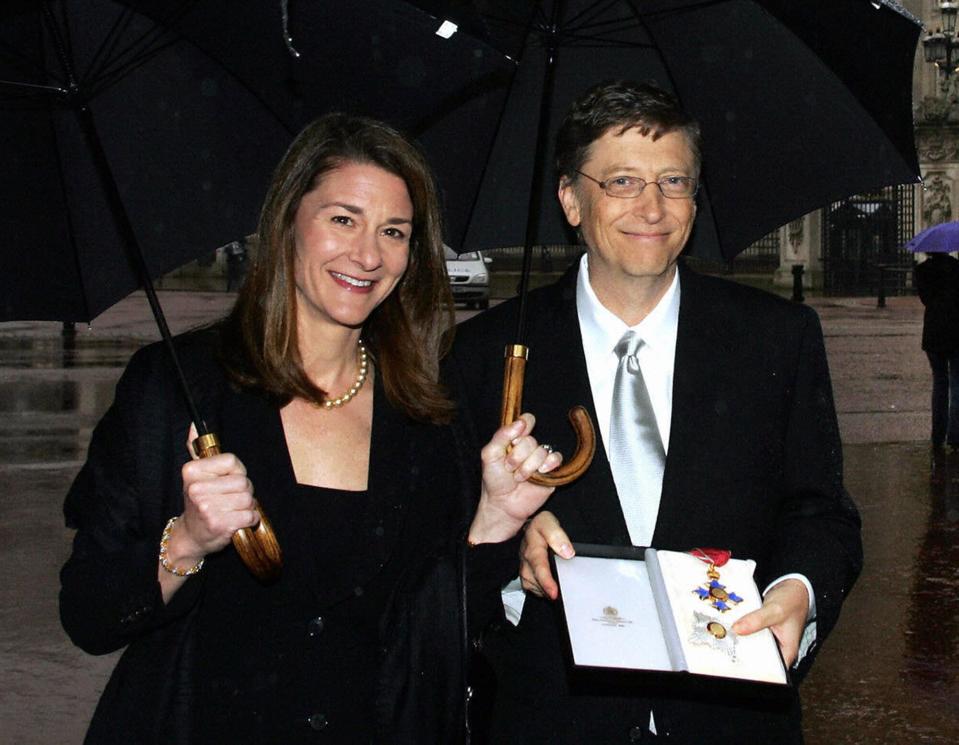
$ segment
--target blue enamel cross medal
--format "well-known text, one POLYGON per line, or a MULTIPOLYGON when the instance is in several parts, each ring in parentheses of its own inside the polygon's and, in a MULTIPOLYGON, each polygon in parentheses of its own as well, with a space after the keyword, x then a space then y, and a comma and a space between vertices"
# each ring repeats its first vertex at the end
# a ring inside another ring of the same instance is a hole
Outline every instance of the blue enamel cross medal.
POLYGON ((724 613, 733 606, 739 604, 743 599, 719 581, 720 575, 717 566, 721 566, 727 562, 731 553, 727 551, 721 551, 713 549, 696 549, 692 554, 707 564, 707 582, 693 590, 701 600, 708 602, 715 609, 724 613))

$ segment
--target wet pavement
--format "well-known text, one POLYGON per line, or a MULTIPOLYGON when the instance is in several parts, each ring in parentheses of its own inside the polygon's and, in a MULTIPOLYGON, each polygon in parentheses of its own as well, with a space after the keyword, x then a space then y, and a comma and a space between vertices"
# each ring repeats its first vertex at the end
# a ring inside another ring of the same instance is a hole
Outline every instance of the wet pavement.
MULTIPOLYGON (((887 308, 877 309, 875 300, 808 298, 822 318, 844 444, 847 485, 863 512, 866 568, 802 690, 807 744, 811 745, 959 743, 959 456, 932 460, 928 446, 930 373, 919 347, 921 308, 915 298, 889 298, 887 308)), ((78 327, 74 341, 65 343, 57 323, 0 323, 0 567, 0 662, 6 678, 0 692, 0 743, 24 744, 79 743, 116 656, 90 657, 72 647, 60 627, 57 612, 57 573, 69 550, 70 532, 64 528, 60 508, 64 492, 82 462, 93 426, 111 400, 115 381, 133 350, 157 336, 142 296, 133 295, 100 317, 91 329, 78 327)), ((174 333, 212 319, 226 311, 232 297, 222 293, 160 292, 174 333)))
POLYGON ((864 571, 844 607, 842 616, 802 688, 807 742, 812 745, 933 743, 940 745, 959 743, 959 502, 959 459, 936 472, 937 482, 930 480, 930 454, 925 443, 846 445, 846 481, 862 512, 865 553, 864 571))

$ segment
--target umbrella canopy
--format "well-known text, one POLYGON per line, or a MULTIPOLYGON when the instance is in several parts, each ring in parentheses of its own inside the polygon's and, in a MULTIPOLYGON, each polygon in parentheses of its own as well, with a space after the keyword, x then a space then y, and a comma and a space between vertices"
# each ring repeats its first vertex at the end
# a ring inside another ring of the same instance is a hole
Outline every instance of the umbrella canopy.
POLYGON ((290 136, 244 87, 192 48, 163 46, 153 24, 112 3, 85 3, 82 11, 68 15, 69 3, 15 2, 6 6, 0 30, 0 134, 6 148, 5 177, 0 188, 0 228, 5 239, 0 254, 0 319, 87 321, 141 285, 141 279, 128 256, 128 238, 115 211, 125 211, 154 278, 223 244, 253 223, 265 180, 290 136), (96 144, 89 139, 90 122, 104 151, 106 166, 123 198, 118 206, 100 176, 96 144), (263 133, 259 141, 248 138, 245 125, 263 133), (236 178, 239 171, 252 174, 250 179, 236 178))
MULTIPOLYGON (((200 436, 194 444, 203 456, 219 453, 219 441, 208 429, 185 381, 151 278, 252 231, 268 177, 294 132, 320 112, 341 106, 403 124, 415 112, 423 128, 459 125, 461 137, 470 135, 470 123, 456 117, 479 113, 469 105, 479 92, 498 88, 496 73, 509 65, 499 54, 489 54, 466 36, 437 50, 436 19, 404 4, 372 0, 361 5, 344 0, 308 4, 302 46, 295 49, 287 3, 232 3, 197 0, 157 3, 86 0, 77 7, 66 0, 11 0, 0 9, 0 139, 9 158, 0 198, 0 320, 88 320, 142 284, 172 359, 188 409, 200 436)), ((263 511, 257 529, 237 531, 232 542, 255 576, 268 581, 280 570, 281 552, 263 511)), ((462 151, 482 145, 482 138, 463 142, 462 151)))
MULTIPOLYGON (((269 176, 295 132, 318 114, 338 108, 378 116, 404 129, 419 129, 427 146, 434 132, 445 142, 457 139, 459 153, 486 152, 493 128, 483 120, 498 114, 510 64, 500 53, 467 35, 436 36, 440 21, 422 10, 395 0, 326 0, 321 3, 237 3, 224 0, 137 1, 101 0, 10 0, 0 10, 0 140, 7 155, 0 195, 0 320, 89 320, 144 282, 127 255, 132 244, 141 247, 148 273, 153 278, 253 231, 269 176)), ((470 201, 458 192, 476 190, 452 158, 433 158, 450 187, 447 201, 460 206, 470 201)))
POLYGON ((906 250, 917 253, 951 253, 959 251, 959 221, 952 221, 938 224, 924 230, 912 238, 905 246, 906 250))
POLYGON ((652 82, 675 93, 702 126, 705 152, 697 222, 687 253, 694 256, 729 259, 768 232, 805 213, 852 194, 891 184, 917 181, 919 171, 912 130, 911 83, 915 49, 922 27, 895 2, 877 0, 643 0, 474 0, 473 11, 486 24, 490 39, 520 63, 461 248, 471 250, 522 244, 528 213, 540 222, 531 239, 537 244, 568 243, 571 238, 556 200, 551 147, 560 121, 570 102, 596 82, 618 78, 652 82), (852 54, 852 50, 881 49, 881 54, 852 54))

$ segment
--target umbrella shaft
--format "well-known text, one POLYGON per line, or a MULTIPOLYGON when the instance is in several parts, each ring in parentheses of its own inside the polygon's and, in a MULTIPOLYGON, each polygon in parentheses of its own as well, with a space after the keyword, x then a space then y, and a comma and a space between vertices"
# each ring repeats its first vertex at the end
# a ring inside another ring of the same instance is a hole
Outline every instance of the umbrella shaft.
POLYGON ((537 132, 533 171, 529 194, 523 258, 519 291, 519 310, 516 343, 521 345, 525 343, 526 332, 527 296, 531 271, 533 246, 539 231, 539 221, 541 208, 540 199, 543 187, 543 167, 547 149, 550 123, 549 113, 552 103, 557 55, 559 46, 558 29, 558 21, 563 11, 564 0, 556 0, 553 5, 547 46, 537 132))
POLYGON ((115 180, 112 173, 90 109, 86 104, 81 103, 74 110, 93 156, 93 161, 106 197, 127 251, 128 257, 140 279, 162 338, 170 354, 178 382, 184 395, 189 413, 200 436, 208 434, 208 429, 198 410, 191 394, 174 347, 172 337, 159 301, 144 257, 115 180))

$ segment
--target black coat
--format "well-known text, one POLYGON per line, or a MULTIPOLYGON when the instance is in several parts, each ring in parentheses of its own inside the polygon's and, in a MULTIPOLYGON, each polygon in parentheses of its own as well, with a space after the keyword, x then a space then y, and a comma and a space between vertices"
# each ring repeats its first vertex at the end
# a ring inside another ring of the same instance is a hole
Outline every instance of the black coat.
MULTIPOLYGON (((653 546, 684 551, 697 546, 728 547, 736 557, 756 559, 758 587, 789 572, 805 574, 817 595, 818 648, 836 622, 842 601, 858 575, 862 559, 859 516, 842 485, 842 456, 822 336, 817 317, 810 309, 735 283, 698 275, 681 267, 681 297, 673 389, 671 434, 653 546)), ((665 688, 638 677, 617 681, 608 676, 589 677, 570 671, 555 606, 530 595, 517 628, 499 620, 484 640, 484 650, 497 675, 498 693, 493 713, 493 742, 508 743, 628 742, 646 731, 652 707, 660 733, 670 733, 670 742, 795 742, 801 740, 796 689, 779 698, 756 697, 754 691, 722 688, 665 688)), ((528 361, 523 409, 537 415, 537 436, 569 454, 574 446, 565 411, 579 403, 594 411, 575 306, 576 267, 556 284, 529 295, 528 361)), ((518 304, 510 301, 460 326, 454 353, 458 387, 480 441, 498 425, 503 348, 513 341, 518 304)), ((629 537, 601 440, 591 468, 579 481, 558 489, 548 503, 574 541, 628 546, 629 537)), ((815 655, 815 649, 802 661, 796 677, 803 675, 815 655)), ((503 568, 503 577, 515 576, 516 566, 503 568)))
POLYGON ((921 346, 923 350, 942 353, 950 353, 959 350, 959 260, 947 254, 936 253, 931 255, 927 260, 915 266, 915 277, 918 294, 925 308, 921 346))
MULTIPOLYGON (((127 646, 108 684, 91 723, 86 743, 185 743, 193 740, 196 695, 197 629, 222 627, 222 639, 243 663, 221 702, 239 722, 251 721, 240 741, 258 742, 277 722, 261 722, 233 701, 267 700, 267 711, 282 711, 286 702, 269 702, 271 681, 284 674, 282 659, 271 658, 272 649, 317 654, 309 645, 326 644, 312 680, 318 700, 329 699, 361 711, 320 711, 330 722, 325 741, 354 742, 349 733, 335 734, 335 722, 359 716, 376 723, 377 742, 453 743, 462 737, 464 692, 461 535, 477 486, 463 479, 459 436, 453 428, 416 424, 391 407, 376 384, 367 511, 356 531, 369 537, 359 560, 330 571, 318 571, 274 608, 277 589, 261 586, 248 574, 231 547, 207 559, 207 566, 164 606, 156 577, 159 536, 168 518, 182 511, 180 468, 187 458, 185 446, 189 418, 173 380, 166 352, 156 344, 136 353, 118 384, 115 401, 94 432, 87 461, 70 491, 64 507, 68 525, 77 528, 73 552, 61 573, 61 617, 68 634, 82 648, 97 655, 127 646), (381 620, 381 647, 359 654, 353 647, 370 643, 352 632, 348 599, 387 570, 397 576, 394 600, 381 620), (203 618, 204 600, 214 588, 254 599, 252 617, 203 618), (370 680, 352 680, 353 671, 331 664, 345 657, 367 659, 373 654, 381 658, 380 672, 356 671, 355 675, 375 675, 376 696, 350 696, 350 691, 372 689, 370 680), (273 614, 296 615, 310 609, 286 639, 273 614), (309 621, 315 614, 326 621, 319 642, 309 621), (275 637, 257 638, 256 629, 269 629, 275 637), (329 675, 323 660, 341 673, 329 675)), ((282 545, 297 516, 286 514, 280 496, 289 485, 291 471, 276 408, 259 396, 234 389, 226 381, 212 350, 216 338, 209 332, 177 338, 181 361, 211 428, 244 461, 265 511, 271 516, 282 545)), ((305 740, 315 736, 305 715, 300 723, 305 740)), ((284 544, 289 558, 295 546, 284 544)))

